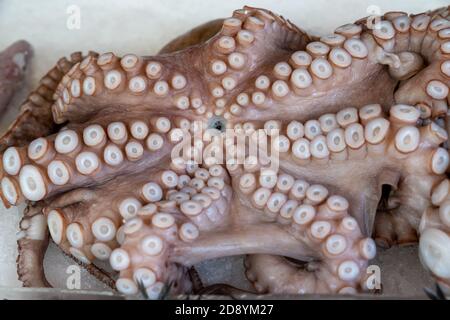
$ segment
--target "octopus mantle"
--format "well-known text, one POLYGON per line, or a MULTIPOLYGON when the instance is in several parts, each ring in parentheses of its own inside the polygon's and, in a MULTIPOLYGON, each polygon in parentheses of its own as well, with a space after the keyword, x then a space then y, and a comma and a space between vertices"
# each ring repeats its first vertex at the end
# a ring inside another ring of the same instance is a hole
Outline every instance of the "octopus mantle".
POLYGON ((376 243, 385 246, 420 242, 420 259, 445 289, 450 285, 450 185, 446 175, 449 159, 447 148, 447 118, 450 78, 450 24, 448 8, 415 15, 392 11, 376 19, 368 18, 336 28, 335 32, 316 40, 287 20, 267 10, 247 7, 235 11, 230 19, 212 21, 173 41, 158 56, 140 57, 130 53, 120 58, 112 53, 73 53, 69 59, 62 58, 25 102, 20 115, 1 140, 1 197, 6 206, 29 203, 20 226, 18 273, 25 286, 48 286, 41 266, 48 241, 47 225, 52 240, 66 253, 113 283, 121 293, 134 295, 142 288, 150 298, 158 298, 167 285, 173 294, 189 292, 192 286, 187 267, 206 259, 245 254, 246 275, 258 292, 285 293, 352 293, 368 289, 366 267, 376 253, 376 243), (106 274, 95 267, 96 261, 107 260, 116 272, 106 274))

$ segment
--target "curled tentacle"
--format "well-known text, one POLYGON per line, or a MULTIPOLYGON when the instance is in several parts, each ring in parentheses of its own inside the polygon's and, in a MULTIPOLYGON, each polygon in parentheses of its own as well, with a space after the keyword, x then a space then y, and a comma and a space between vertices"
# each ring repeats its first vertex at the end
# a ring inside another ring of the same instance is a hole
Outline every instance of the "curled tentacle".
POLYGON ((359 22, 364 28, 363 41, 368 45, 371 59, 382 64, 388 65, 391 76, 401 81, 400 87, 395 94, 395 102, 413 105, 418 105, 422 108, 429 110, 427 114, 423 114, 424 118, 435 118, 446 116, 448 107, 448 93, 450 69, 450 53, 448 9, 444 8, 440 11, 408 16, 406 13, 386 13, 382 18, 375 21, 371 19, 364 19, 359 22))
POLYGON ((340 293, 344 294, 355 293, 361 289, 361 283, 364 278, 367 261, 375 257, 376 251, 375 243, 372 239, 363 237, 355 219, 346 214, 348 203, 345 198, 338 196, 330 196, 326 202, 320 206, 302 205, 296 208, 293 214, 293 220, 290 232, 297 238, 301 239, 314 251, 319 254, 303 269, 296 267, 280 256, 258 255, 248 256, 246 260, 246 276, 251 281, 258 292, 285 293, 297 294, 314 293, 340 293))
POLYGON ((20 229, 18 243, 19 252, 17 260, 17 267, 19 279, 25 287, 51 287, 46 278, 44 272, 43 263, 46 250, 48 246, 48 233, 46 226, 45 218, 42 212, 42 206, 38 205, 34 206, 30 204, 27 207, 24 212, 24 216, 20 223, 20 229))

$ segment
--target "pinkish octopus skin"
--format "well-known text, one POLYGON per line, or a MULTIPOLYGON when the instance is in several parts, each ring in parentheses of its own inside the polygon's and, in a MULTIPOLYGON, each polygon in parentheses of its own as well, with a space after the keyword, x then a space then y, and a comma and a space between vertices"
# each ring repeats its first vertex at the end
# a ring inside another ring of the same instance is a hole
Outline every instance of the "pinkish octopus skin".
POLYGON ((401 12, 387 12, 373 27, 364 20, 338 27, 332 35, 314 39, 288 21, 268 10, 246 7, 221 22, 215 22, 168 45, 160 55, 142 58, 130 53, 121 58, 111 53, 72 54, 71 61, 64 59, 42 79, 41 87, 30 96, 21 115, 2 139, 1 197, 6 206, 14 206, 26 201, 38 204, 39 209, 25 216, 21 226, 24 240, 32 241, 33 246, 22 246, 18 261, 19 273, 26 285, 47 285, 41 266, 47 239, 45 220, 52 239, 65 252, 87 266, 105 259, 119 275, 114 287, 124 294, 135 295, 143 285, 149 298, 157 298, 169 282, 173 294, 190 292, 192 286, 186 269, 202 260, 235 255, 245 255, 246 276, 258 292, 348 294, 367 290, 366 267, 377 251, 372 235, 380 245, 403 244, 419 241, 421 261, 444 287, 450 285, 450 183, 446 176, 449 160, 447 149, 447 115, 450 79, 450 24, 448 8, 411 16, 401 12), (212 37, 203 36, 220 23, 222 28, 212 37), (302 269, 286 257, 307 262, 302 269), (261 152, 265 142, 271 155, 261 152), (30 130, 29 123, 41 125, 30 130))
POLYGON ((32 50, 30 45, 25 41, 17 41, 0 53, 0 115, 4 112, 15 92, 19 88, 22 83, 27 66, 32 55, 32 50))

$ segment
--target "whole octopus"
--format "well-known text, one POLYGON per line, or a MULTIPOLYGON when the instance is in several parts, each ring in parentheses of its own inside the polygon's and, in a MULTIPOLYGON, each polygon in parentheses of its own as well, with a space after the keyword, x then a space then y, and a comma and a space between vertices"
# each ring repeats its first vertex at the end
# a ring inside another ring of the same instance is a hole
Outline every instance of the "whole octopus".
POLYGON ((446 176, 450 157, 447 150, 450 73, 450 7, 411 16, 403 12, 389 12, 380 17, 370 17, 337 28, 332 34, 318 38, 310 36, 283 17, 264 9, 244 7, 227 19, 213 21, 171 42, 157 56, 141 57, 130 53, 120 58, 112 53, 75 53, 58 61, 23 104, 21 113, 1 139, 1 197, 6 207, 27 203, 20 229, 18 273, 25 286, 49 286, 44 274, 43 261, 49 237, 67 254, 100 275, 108 276, 119 292, 133 296, 143 289, 149 298, 158 298, 169 285, 172 294, 191 292, 192 286, 188 267, 207 259, 245 254, 246 276, 258 292, 280 294, 352 294, 369 289, 367 267, 376 254, 376 244, 385 247, 419 242, 420 259, 444 290, 450 289, 450 183, 446 176), (114 272, 100 271, 95 264, 107 260, 114 272))

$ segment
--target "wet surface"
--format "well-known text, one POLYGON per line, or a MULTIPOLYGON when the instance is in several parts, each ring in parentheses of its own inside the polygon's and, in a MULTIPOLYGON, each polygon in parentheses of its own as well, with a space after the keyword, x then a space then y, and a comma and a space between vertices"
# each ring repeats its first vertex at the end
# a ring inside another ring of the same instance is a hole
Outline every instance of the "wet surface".
MULTIPOLYGON (((234 10, 246 4, 268 8, 285 16, 307 31, 313 31, 316 35, 328 33, 334 28, 340 25, 368 15, 367 9, 375 7, 382 11, 396 10, 400 9, 412 12, 421 12, 448 4, 448 0, 433 0, 412 2, 408 0, 401 0, 393 2, 389 0, 345 0, 331 3, 326 0, 284 1, 275 2, 271 0, 250 1, 242 0, 222 2, 210 7, 209 0, 170 1, 158 0, 147 2, 132 0, 126 2, 115 0, 106 9, 102 1, 82 0, 76 2, 81 9, 81 29, 67 28, 68 8, 74 2, 69 0, 49 0, 43 3, 32 0, 15 1, 4 0, 0 12, 0 48, 4 48, 15 40, 22 38, 28 40, 33 45, 35 52, 28 78, 22 88, 0 120, 0 131, 4 130, 15 117, 20 104, 42 76, 52 67, 59 58, 79 50, 95 50, 99 52, 113 51, 122 55, 131 52, 142 55, 148 55, 156 52, 171 39, 200 24, 215 18, 227 16, 234 10), (116 21, 128 21, 127 28, 116 21), (164 30, 164 33, 149 30, 164 30)), ((423 296, 423 286, 430 285, 431 279, 421 266, 417 256, 417 246, 406 248, 394 248, 380 252, 374 264, 380 265, 384 294, 407 296, 423 296)), ((22 284, 17 279, 15 260, 17 256, 16 234, 21 216, 21 209, 14 208, 7 210, 0 203, 0 287, 18 287, 22 284)), ((196 266, 205 285, 222 282, 246 289, 251 288, 246 280, 241 256, 207 261, 196 266)), ((48 278, 54 285, 64 288, 70 275, 66 273, 68 267, 75 264, 69 257, 63 255, 55 245, 51 245, 45 259, 46 273, 48 278)), ((81 270, 81 289, 96 290, 108 289, 85 270, 81 270)))

